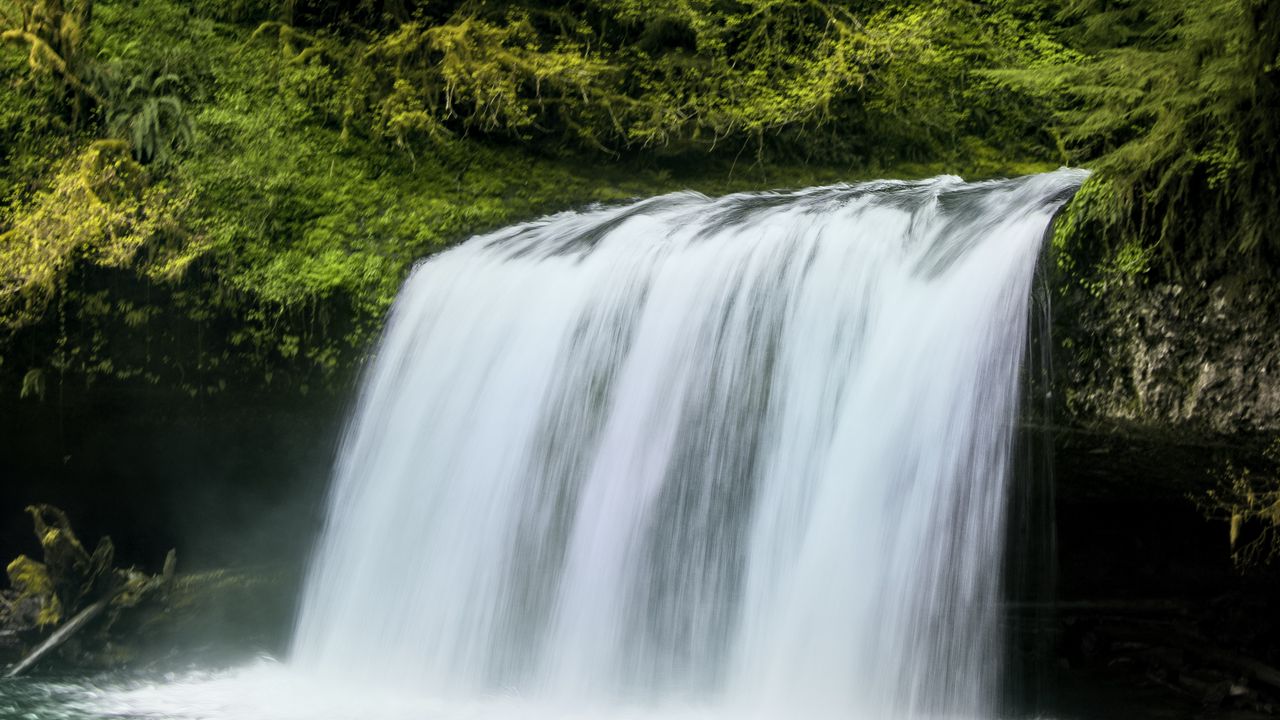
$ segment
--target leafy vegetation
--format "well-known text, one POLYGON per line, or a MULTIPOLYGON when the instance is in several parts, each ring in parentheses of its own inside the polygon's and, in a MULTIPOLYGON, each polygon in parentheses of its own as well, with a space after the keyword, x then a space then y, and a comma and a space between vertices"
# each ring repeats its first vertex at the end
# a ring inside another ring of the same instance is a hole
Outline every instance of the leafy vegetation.
POLYGON ((1192 498, 1208 518, 1223 520, 1228 524, 1232 560, 1239 569, 1246 570, 1269 564, 1280 557, 1280 440, 1276 440, 1263 455, 1263 466, 1258 468, 1240 467, 1230 464, 1218 478, 1215 486, 1201 495, 1192 498))
POLYGON ((1280 5, 1264 0, 1192 0, 1184 2, 1072 0, 1063 12, 1065 40, 1083 52, 1080 57, 1032 70, 1005 70, 995 75, 1012 85, 1036 91, 1053 110, 1057 132, 1071 162, 1086 162, 1098 172, 1074 205, 1076 237, 1096 244, 1093 256, 1123 272, 1141 272, 1153 266, 1162 276, 1186 280, 1253 259, 1280 260, 1280 208, 1273 199, 1280 188, 1280 165, 1273 160, 1280 147, 1280 5))
POLYGON ((946 171, 979 176, 1031 172, 1070 162, 1098 170, 1062 225, 1063 256, 1096 288, 1111 274, 1200 272, 1240 258, 1275 258, 1275 198, 1276 7, 1262 0, 1073 2, 1063 10, 1042 0, 646 0, 441 0, 233 0, 0 0, 0 358, 0 393, 19 393, 23 378, 144 381, 179 386, 194 395, 265 383, 307 389, 346 381, 412 262, 471 234, 544 211, 692 186, 707 191, 946 171))

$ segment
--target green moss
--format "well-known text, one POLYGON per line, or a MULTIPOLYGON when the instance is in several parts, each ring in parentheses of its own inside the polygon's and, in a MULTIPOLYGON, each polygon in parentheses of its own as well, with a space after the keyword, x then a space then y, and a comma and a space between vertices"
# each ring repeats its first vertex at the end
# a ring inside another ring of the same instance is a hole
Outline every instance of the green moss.
POLYGON ((38 604, 37 624, 42 627, 56 625, 62 620, 62 607, 45 564, 33 560, 21 554, 7 565, 7 572, 12 589, 17 593, 19 603, 30 600, 38 604))
MULTIPOLYGON (((1242 94, 1248 86, 1271 98, 1275 75, 1255 62, 1274 45, 1243 0, 1120 14, 1081 0, 1062 13, 1040 0, 887 0, 858 4, 769 0, 565 3, 540 1, 401 3, 385 14, 367 3, 240 1, 97 0, 91 22, 67 46, 90 93, 79 92, 56 72, 31 69, 26 46, 0 43, 0 347, 11 361, 0 374, 0 395, 20 393, 24 374, 167 384, 198 396, 231 386, 342 387, 370 344, 411 263, 474 234, 545 212, 686 188, 712 193, 888 176, 915 177, 945 173, 981 177, 1043 171, 1066 162, 1096 162, 1098 170, 1063 219, 1055 243, 1062 268, 1091 291, 1183 263, 1188 241, 1170 239, 1179 217, 1214 208, 1219 220, 1238 213, 1249 229, 1269 226, 1274 193, 1259 165, 1272 130, 1242 94), (101 192, 83 168, 107 134, 126 140, 133 162, 115 152, 116 170, 139 178, 130 191, 101 192), (1134 33, 1103 39, 1080 29, 1099 21, 1134 33), (1220 35, 1234 40, 1220 48, 1205 42, 1220 35), (1147 15, 1159 28, 1136 32, 1147 15)), ((1261 249, 1265 241, 1228 222, 1232 247, 1261 249)), ((10 25, 33 0, 0 0, 0 25, 10 25)), ((1203 247, 1214 219, 1187 225, 1203 247)))
POLYGON ((1065 34, 1079 51, 1041 66, 997 73, 999 78, 1036 94, 1054 110, 1054 130, 1071 162, 1089 162, 1097 171, 1094 193, 1087 203, 1078 199, 1073 211, 1096 239, 1115 251, 1115 262, 1133 269, 1153 246, 1160 253, 1150 267, 1173 279, 1195 277, 1245 263, 1280 259, 1280 207, 1273 201, 1280 174, 1274 158, 1280 147, 1280 121, 1274 109, 1280 101, 1280 5, 1249 0, 1192 0, 1188 2, 1074 0, 1062 12, 1065 34))

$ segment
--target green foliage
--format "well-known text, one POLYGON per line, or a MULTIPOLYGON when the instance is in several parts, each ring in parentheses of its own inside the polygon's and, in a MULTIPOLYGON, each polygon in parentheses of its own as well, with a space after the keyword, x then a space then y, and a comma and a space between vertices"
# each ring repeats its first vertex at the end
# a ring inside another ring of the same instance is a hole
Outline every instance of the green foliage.
POLYGON ((46 383, 44 369, 35 368, 28 371, 23 377, 19 394, 20 398, 34 397, 43 400, 46 392, 46 383))
POLYGON ((326 115, 343 118, 344 128, 391 138, 402 148, 426 147, 445 137, 478 134, 577 146, 610 154, 716 152, 734 156, 753 146, 757 160, 792 154, 794 145, 807 146, 806 153, 859 164, 975 158, 981 153, 1050 158, 1038 128, 1045 118, 1017 92, 994 93, 997 84, 974 71, 1011 64, 1043 63, 1064 53, 1038 14, 962 0, 883 4, 855 14, 845 2, 758 0, 743 3, 615 0, 582 6, 570 3, 453 3, 401 23, 371 22, 363 42, 323 29, 309 31, 275 21, 264 23, 254 36, 276 38, 283 61, 323 71, 332 91, 323 95, 326 115))
POLYGON ((18 45, 26 49, 28 66, 33 74, 50 76, 58 80, 69 99, 68 106, 73 118, 78 122, 90 103, 98 103, 101 99, 92 87, 95 66, 84 44, 85 30, 92 16, 94 0, 7 0, 0 7, 0 42, 18 45))
POLYGON ((344 117, 374 135, 389 137, 405 148, 416 140, 436 141, 455 133, 476 132, 526 139, 535 136, 567 138, 584 147, 609 151, 695 142, 709 147, 729 137, 761 137, 765 132, 823 119, 839 94, 864 82, 862 67, 876 51, 851 15, 835 3, 758 0, 729 10, 696 8, 686 3, 603 2, 577 14, 567 6, 463 3, 437 23, 417 19, 374 31, 367 43, 346 43, 326 33, 308 34, 276 22, 264 24, 257 34, 277 33, 284 60, 331 69, 344 80, 344 117), (665 45, 663 34, 674 37, 677 46, 665 45))
POLYGON ((1076 284, 1097 298, 1103 297, 1110 288, 1147 275, 1155 264, 1158 240, 1147 234, 1132 232, 1121 234, 1114 233, 1109 223, 1114 222, 1118 181, 1100 172, 1090 177, 1072 199, 1070 206, 1054 227, 1053 246, 1059 272, 1068 283, 1063 285, 1064 292, 1076 284))
POLYGON ((470 234, 569 203, 624 199, 658 185, 632 173, 596 171, 514 150, 445 139, 425 153, 409 156, 357 134, 343 138, 340 122, 325 112, 321 99, 332 95, 333 81, 318 64, 282 62, 276 50, 159 0, 99 5, 93 36, 118 67, 167 69, 162 90, 192 98, 184 106, 198 132, 170 165, 141 168, 116 143, 112 162, 130 179, 129 192, 88 193, 82 158, 71 157, 28 198, 0 213, 8 242, 0 245, 0 271, 8 290, 0 315, 31 364, 48 368, 51 383, 66 375, 173 383, 193 394, 217 392, 230 382, 285 383, 301 389, 341 381, 370 341, 411 262, 470 234), (133 43, 139 17, 171 40, 161 48, 133 43))
POLYGON ((69 126, 61 116, 61 105, 50 98, 46 90, 50 84, 48 79, 29 77, 24 55, 14 49, 0 45, 0 208, 21 201, 32 191, 35 179, 48 172, 50 158, 64 157, 72 140, 69 126))
MULTIPOLYGON (((101 141, 91 144, 79 156, 61 166, 49 187, 15 209, 8 229, 0 235, 0 328, 20 326, 39 318, 60 287, 72 262, 81 259, 107 267, 128 267, 143 246, 175 231, 173 226, 182 202, 164 185, 148 185, 143 169, 127 157, 128 145, 113 141, 101 141)), ((180 271, 182 263, 172 250, 160 249, 144 264, 144 271, 165 276, 180 271)))
POLYGON ((1233 561, 1239 569, 1246 570, 1268 564, 1280 556, 1280 440, 1276 440, 1264 454, 1266 467, 1258 468, 1238 467, 1230 463, 1212 488, 1200 496, 1192 498, 1210 519, 1223 520, 1229 524, 1229 539, 1233 561))
POLYGON ((1033 91, 1055 108, 1057 130, 1072 162, 1089 161, 1106 190, 1078 199, 1071 212, 1087 215, 1081 222, 1111 247, 1127 247, 1135 241, 1162 248, 1162 268, 1170 275, 1198 275, 1240 253, 1251 256, 1280 253, 1280 207, 1273 201, 1280 186, 1280 165, 1273 160, 1280 149, 1280 79, 1276 62, 1280 49, 1280 5, 1262 0, 1192 0, 1180 3, 1146 0, 1111 2, 1076 0, 1066 7, 1061 18, 1070 28, 1069 36, 1083 54, 1048 66, 996 74, 1006 83, 1033 91))
POLYGON ((193 124, 182 101, 173 89, 180 81, 176 74, 143 73, 131 78, 119 96, 110 99, 107 126, 111 135, 129 140, 135 157, 139 162, 163 164, 170 162, 179 151, 190 146, 194 137, 193 124))
POLYGON ((1071 162, 1096 168, 1057 235, 1060 263, 1091 290, 1238 248, 1255 253, 1274 246, 1276 171, 1263 161, 1274 154, 1275 4, 1249 0, 1074 2, 1063 12, 1045 0, 603 0, 587 3, 558 0, 232 0, 0 0, 0 234, 0 349, 11 358, 0 393, 19 393, 22 372, 40 367, 42 382, 103 378, 174 384, 197 396, 243 382, 281 384, 301 390, 341 384, 358 363, 411 263, 472 234, 542 212, 688 187, 709 191, 887 175, 1022 173, 1071 162))

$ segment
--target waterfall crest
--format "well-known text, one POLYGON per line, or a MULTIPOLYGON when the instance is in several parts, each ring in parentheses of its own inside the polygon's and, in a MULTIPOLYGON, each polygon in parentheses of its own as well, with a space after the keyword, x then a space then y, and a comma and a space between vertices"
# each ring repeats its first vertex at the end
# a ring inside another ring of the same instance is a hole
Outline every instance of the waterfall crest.
POLYGON ((1063 170, 1021 179, 971 183, 949 176, 921 182, 880 182, 717 198, 682 192, 619 207, 561 214, 473 239, 418 265, 398 298, 340 453, 324 532, 305 589, 290 663, 300 669, 428 690, 443 697, 506 694, 607 704, 689 702, 751 714, 784 716, 992 716, 1001 672, 999 597, 1008 459, 1017 412, 1029 292, 1043 236, 1052 216, 1084 179, 1081 171, 1063 170))

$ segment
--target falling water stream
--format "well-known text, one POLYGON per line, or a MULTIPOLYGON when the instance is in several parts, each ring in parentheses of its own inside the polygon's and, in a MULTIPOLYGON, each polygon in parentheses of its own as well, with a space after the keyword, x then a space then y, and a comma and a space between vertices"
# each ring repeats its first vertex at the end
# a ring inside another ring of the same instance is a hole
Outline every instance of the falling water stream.
POLYGON ((98 693, 89 704, 129 717, 442 717, 990 718, 998 715, 1003 670, 1000 598, 1010 452, 1015 428, 1031 286, 1045 228, 1085 175, 1063 170, 1019 179, 971 183, 949 176, 921 182, 880 182, 717 198, 681 192, 620 207, 565 213, 474 239, 420 264, 404 286, 367 376, 338 460, 327 523, 302 598, 293 648, 286 664, 98 693))

